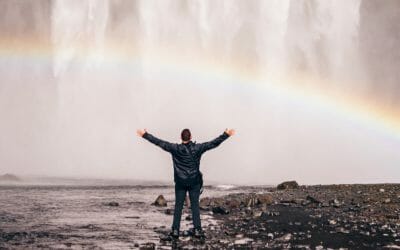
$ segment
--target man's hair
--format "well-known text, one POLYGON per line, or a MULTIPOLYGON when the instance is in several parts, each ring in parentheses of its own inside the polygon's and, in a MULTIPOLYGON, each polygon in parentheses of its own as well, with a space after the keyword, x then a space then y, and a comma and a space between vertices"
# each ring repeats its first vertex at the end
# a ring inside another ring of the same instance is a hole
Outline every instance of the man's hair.
POLYGON ((189 141, 191 136, 191 134, 190 130, 186 128, 187 129, 183 129, 181 133, 181 139, 184 141, 189 141))

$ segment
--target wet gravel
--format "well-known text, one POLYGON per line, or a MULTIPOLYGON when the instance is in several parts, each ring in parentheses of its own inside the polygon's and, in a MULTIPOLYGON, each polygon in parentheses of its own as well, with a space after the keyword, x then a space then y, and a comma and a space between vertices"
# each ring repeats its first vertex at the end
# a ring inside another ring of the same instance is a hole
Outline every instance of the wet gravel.
POLYGON ((218 224, 214 225, 208 225, 205 229, 207 238, 205 242, 199 243, 185 237, 173 245, 167 242, 163 245, 185 249, 325 249, 400 249, 400 184, 378 184, 376 185, 347 185, 301 186, 295 189, 289 189, 279 190, 275 188, 271 188, 252 193, 234 194, 216 198, 202 198, 203 213, 212 213, 218 224))
POLYGON ((182 236, 179 241, 165 241, 165 237, 169 231, 173 215, 174 195, 172 186, 152 187, 94 187, 10 187, 0 186, 0 249, 187 249, 400 249, 400 184, 375 184, 373 185, 345 185, 285 186, 281 189, 270 187, 236 187, 229 189, 208 188, 202 196, 201 203, 201 216, 206 236, 205 240, 196 239, 187 234, 191 224, 190 208, 185 208, 182 218, 182 236), (158 207, 151 205, 161 193, 165 198, 167 206, 158 207))
MULTIPOLYGON (((174 199, 174 186, 106 186, 102 185, 96 186, 69 185, 57 186, 53 185, 47 186, 0 185, 0 249, 134 249, 154 245, 160 245, 159 233, 154 230, 159 228, 169 229, 172 222, 172 215, 165 213, 165 208, 173 211, 174 199), (168 207, 158 207, 151 205, 159 194, 163 194, 168 204, 168 207)), ((230 191, 212 187, 207 187, 203 195, 219 196, 232 192, 238 192, 243 190, 230 191)), ((212 224, 214 220, 211 215, 203 215, 204 225, 212 224)), ((182 223, 182 229, 188 229, 191 225, 191 221, 185 220, 182 223)), ((190 215, 190 210, 186 209, 182 219, 190 215)))

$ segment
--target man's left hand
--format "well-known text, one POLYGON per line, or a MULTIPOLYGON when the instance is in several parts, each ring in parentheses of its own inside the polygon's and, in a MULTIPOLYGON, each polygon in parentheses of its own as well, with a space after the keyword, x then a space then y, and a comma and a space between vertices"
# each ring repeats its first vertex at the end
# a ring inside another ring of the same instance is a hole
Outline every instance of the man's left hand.
POLYGON ((137 131, 137 135, 141 137, 143 137, 143 135, 148 131, 145 129, 138 129, 137 131))

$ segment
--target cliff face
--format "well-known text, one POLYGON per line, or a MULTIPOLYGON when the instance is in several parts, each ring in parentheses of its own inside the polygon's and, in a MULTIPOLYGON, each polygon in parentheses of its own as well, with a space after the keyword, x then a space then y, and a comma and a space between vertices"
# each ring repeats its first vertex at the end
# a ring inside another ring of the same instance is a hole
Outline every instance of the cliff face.
POLYGON ((13 182, 20 181, 22 180, 18 177, 12 174, 5 174, 0 176, 0 181, 3 182, 13 182))
POLYGON ((359 40, 361 53, 365 66, 373 84, 370 89, 371 92, 381 95, 392 104, 398 103, 398 97, 400 89, 399 81, 400 77, 400 71, 398 70, 400 66, 400 51, 398 47, 400 43, 400 1, 394 0, 388 0, 383 2, 379 1, 374 1, 362 0, 360 7, 360 17, 359 40))

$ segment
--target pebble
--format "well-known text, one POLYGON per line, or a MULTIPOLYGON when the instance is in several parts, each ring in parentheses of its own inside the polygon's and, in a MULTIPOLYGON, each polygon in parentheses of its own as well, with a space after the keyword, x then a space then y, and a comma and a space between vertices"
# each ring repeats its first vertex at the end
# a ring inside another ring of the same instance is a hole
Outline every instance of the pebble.
POLYGON ((254 211, 253 214, 253 216, 257 218, 262 216, 263 212, 261 211, 254 211))
POLYGON ((351 233, 349 232, 351 231, 344 229, 346 228, 340 227, 335 229, 337 230, 336 231, 340 233, 347 234, 351 233))
POLYGON ((386 249, 400 249, 400 246, 398 245, 390 244, 392 245, 387 245, 383 248, 386 249))
POLYGON ((290 241, 292 238, 292 234, 288 233, 278 238, 277 241, 286 242, 290 241))
POLYGON ((253 241, 253 239, 249 238, 243 238, 241 239, 236 240, 235 239, 234 244, 239 245, 241 245, 248 244, 248 243, 253 241))
POLYGON ((231 242, 230 241, 225 239, 222 239, 218 241, 223 244, 227 244, 231 242))
POLYGON ((329 224, 331 225, 335 225, 338 223, 334 220, 329 220, 329 224))
POLYGON ((173 215, 174 211, 175 210, 169 208, 165 210, 164 213, 168 215, 173 215))

